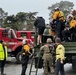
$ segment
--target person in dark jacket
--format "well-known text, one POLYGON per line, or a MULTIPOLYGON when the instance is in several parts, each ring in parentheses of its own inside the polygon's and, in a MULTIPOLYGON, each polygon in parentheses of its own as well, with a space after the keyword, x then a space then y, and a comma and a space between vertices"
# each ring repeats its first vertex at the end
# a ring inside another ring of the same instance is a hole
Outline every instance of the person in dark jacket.
POLYGON ((37 45, 41 44, 42 42, 42 35, 44 31, 45 27, 45 21, 43 17, 37 17, 36 21, 35 19, 34 25, 38 33, 37 41, 37 45))

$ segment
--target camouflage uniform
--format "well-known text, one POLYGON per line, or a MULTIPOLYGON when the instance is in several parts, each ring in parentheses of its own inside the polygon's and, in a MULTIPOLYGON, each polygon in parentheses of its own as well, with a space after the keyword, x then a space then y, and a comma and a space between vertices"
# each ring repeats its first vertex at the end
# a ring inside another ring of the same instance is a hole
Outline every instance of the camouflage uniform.
MULTIPOLYGON (((48 75, 48 66, 49 66, 51 74, 52 73, 54 72, 53 66, 53 62, 52 55, 50 51, 50 49, 51 47, 51 51, 53 47, 52 45, 47 43, 48 44, 46 44, 39 49, 44 52, 43 55, 42 59, 45 61, 43 61, 44 71, 44 75, 48 75), (50 45, 50 48, 49 47, 50 45)), ((47 42, 48 42, 48 41, 47 40, 47 42)))

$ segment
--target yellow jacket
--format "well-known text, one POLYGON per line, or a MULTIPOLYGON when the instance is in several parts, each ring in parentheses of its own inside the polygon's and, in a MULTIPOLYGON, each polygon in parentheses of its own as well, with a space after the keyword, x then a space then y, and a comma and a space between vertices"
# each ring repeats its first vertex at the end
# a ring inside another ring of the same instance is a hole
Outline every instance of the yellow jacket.
POLYGON ((59 44, 56 49, 56 59, 57 61, 60 57, 60 60, 64 60, 65 58, 65 49, 63 45, 59 44))
POLYGON ((22 54, 26 54, 27 51, 30 55, 31 54, 30 50, 30 46, 27 44, 28 45, 24 45, 23 48, 25 51, 26 52, 22 54))
POLYGON ((3 59, 7 58, 8 55, 7 50, 7 46, 3 46, 5 47, 5 52, 4 54, 4 49, 1 43, 0 44, 0 60, 5 60, 3 59))
POLYGON ((59 12, 60 11, 55 11, 53 15, 53 19, 56 20, 58 16, 59 12))
POLYGON ((75 27, 76 27, 76 20, 72 19, 69 24, 70 24, 70 28, 75 27))
POLYGON ((53 20, 58 20, 56 19, 61 20, 65 21, 65 16, 63 12, 61 11, 55 11, 53 15, 53 20))

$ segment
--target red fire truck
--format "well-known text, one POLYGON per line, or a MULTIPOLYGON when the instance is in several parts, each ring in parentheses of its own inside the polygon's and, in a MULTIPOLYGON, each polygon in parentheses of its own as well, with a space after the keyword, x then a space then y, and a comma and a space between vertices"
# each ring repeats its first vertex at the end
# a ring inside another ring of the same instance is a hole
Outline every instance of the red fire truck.
POLYGON ((22 47, 22 40, 25 38, 17 38, 17 36, 14 30, 10 28, 11 29, 5 28, 0 28, 0 40, 2 40, 6 43, 4 44, 9 44, 7 45, 8 47, 8 55, 12 57, 12 56, 16 57, 17 62, 20 63, 20 55, 22 47))

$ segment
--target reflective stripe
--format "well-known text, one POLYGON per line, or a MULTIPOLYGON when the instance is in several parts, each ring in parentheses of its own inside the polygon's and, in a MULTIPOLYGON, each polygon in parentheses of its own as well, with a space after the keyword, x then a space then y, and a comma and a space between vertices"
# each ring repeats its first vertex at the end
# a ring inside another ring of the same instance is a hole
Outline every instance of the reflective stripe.
POLYGON ((6 44, 13 45, 18 43, 16 42, 7 42, 9 43, 3 42, 6 44))
POLYGON ((7 46, 5 46, 6 58, 8 57, 7 46))

